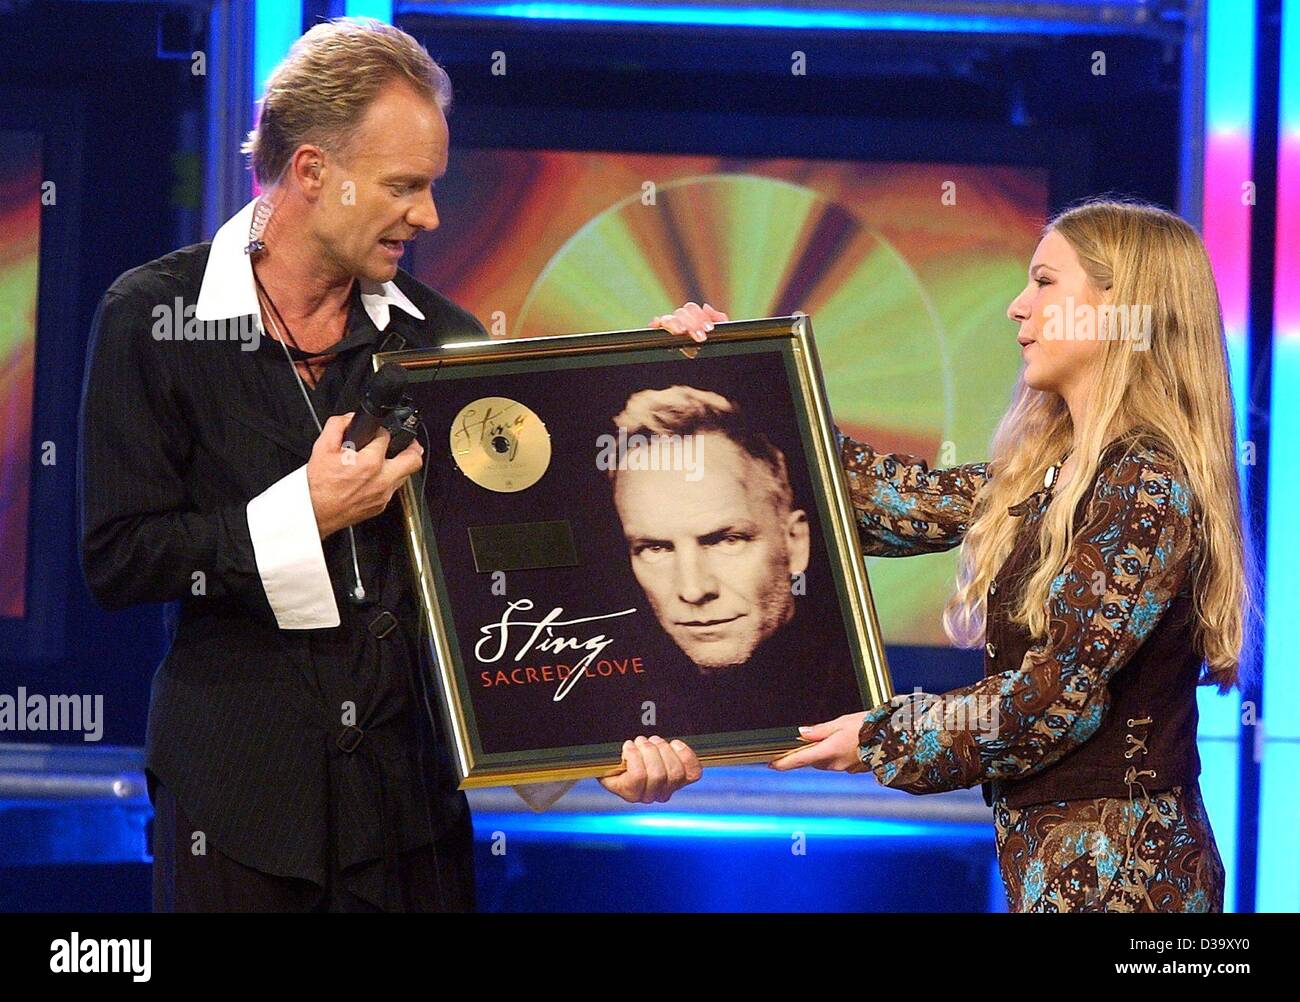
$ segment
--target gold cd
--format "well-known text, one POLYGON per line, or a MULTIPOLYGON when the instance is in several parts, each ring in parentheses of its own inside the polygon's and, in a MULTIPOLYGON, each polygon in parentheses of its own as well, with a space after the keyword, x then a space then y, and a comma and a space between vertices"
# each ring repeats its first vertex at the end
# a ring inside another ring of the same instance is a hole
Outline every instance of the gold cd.
POLYGON ((500 397, 484 397, 467 404, 455 417, 450 430, 450 449, 457 466, 473 482, 489 490, 506 493, 521 491, 537 483, 547 470, 551 457, 551 441, 545 425, 533 411, 518 401, 500 397))

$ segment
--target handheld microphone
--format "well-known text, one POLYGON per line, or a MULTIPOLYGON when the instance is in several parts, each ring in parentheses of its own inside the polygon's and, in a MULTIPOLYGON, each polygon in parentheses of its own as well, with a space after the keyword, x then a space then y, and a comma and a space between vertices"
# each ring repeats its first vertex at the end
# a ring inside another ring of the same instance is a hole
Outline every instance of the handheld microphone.
POLYGON ((382 427, 390 431, 391 440, 386 454, 389 459, 401 452, 413 438, 419 421, 418 414, 406 395, 407 373, 404 367, 394 362, 386 362, 368 380, 364 394, 361 409, 355 414, 344 435, 344 447, 359 450, 365 448, 376 436, 382 427))

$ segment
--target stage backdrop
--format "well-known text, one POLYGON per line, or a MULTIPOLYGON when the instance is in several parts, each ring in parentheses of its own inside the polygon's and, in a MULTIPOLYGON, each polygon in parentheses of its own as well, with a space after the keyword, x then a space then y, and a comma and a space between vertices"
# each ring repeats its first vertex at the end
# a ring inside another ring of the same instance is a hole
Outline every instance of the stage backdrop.
POLYGON ((0 617, 21 618, 26 614, 25 600, 32 449, 31 433, 32 425, 41 198, 41 147, 38 135, 0 131, 0 554, 0 617))
MULTIPOLYGON (((690 300, 707 301, 739 320, 803 312, 811 315, 835 420, 843 431, 883 450, 912 452, 932 463, 983 461, 996 420, 1006 407, 1021 360, 1006 305, 1020 290, 1048 205, 1048 175, 1044 170, 988 166, 461 148, 435 191, 442 226, 412 246, 414 274, 474 313, 498 337, 523 337, 644 327, 651 317, 690 300)), ((955 572, 955 553, 869 562, 872 586, 887 643, 946 644, 939 618, 955 572)))

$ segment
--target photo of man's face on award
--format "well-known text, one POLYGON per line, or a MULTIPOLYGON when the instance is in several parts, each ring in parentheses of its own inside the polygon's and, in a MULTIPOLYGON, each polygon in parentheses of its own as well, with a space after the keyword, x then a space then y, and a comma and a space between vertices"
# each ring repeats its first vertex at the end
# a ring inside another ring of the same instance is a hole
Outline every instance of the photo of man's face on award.
POLYGON ((697 387, 675 386, 635 392, 615 422, 621 434, 633 436, 625 464, 609 460, 615 506, 627 544, 631 568, 661 626, 696 666, 704 670, 723 670, 747 665, 758 647, 791 622, 796 605, 791 582, 806 572, 810 553, 806 512, 795 508, 784 456, 762 434, 746 430, 736 402, 697 387), (680 440, 680 462, 670 449, 680 440), (668 454, 658 454, 666 442, 668 454))
POLYGON ((425 471, 402 491, 413 569, 430 634, 434 672, 465 787, 614 774, 619 770, 622 740, 634 733, 686 740, 705 763, 763 761, 798 745, 797 727, 875 706, 893 695, 867 580, 835 447, 808 317, 719 324, 702 346, 656 330, 481 342, 376 356, 376 365, 397 361, 407 372, 407 391, 427 430, 425 471))

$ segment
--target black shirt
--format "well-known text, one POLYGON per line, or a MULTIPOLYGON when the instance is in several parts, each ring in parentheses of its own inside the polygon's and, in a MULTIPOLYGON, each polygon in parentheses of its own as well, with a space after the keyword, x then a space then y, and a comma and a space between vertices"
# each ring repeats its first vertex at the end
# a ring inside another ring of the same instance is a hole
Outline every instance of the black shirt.
MULTIPOLYGON (((355 583, 347 531, 334 532, 322 545, 341 621, 337 628, 279 629, 259 572, 246 514, 248 501, 307 462, 318 433, 281 344, 265 335, 251 352, 239 340, 217 340, 217 324, 197 325, 211 340, 160 340, 153 334, 160 307, 197 302, 211 244, 190 246, 124 274, 107 292, 95 317, 84 391, 79 476, 83 568, 94 595, 111 609, 148 601, 168 602, 171 645, 153 680, 145 762, 149 779, 167 785, 210 842, 241 863, 274 874, 324 882, 331 869, 341 871, 354 893, 382 907, 393 902, 392 857, 456 828, 468 829, 468 810, 444 742, 434 734, 437 692, 431 682, 397 496, 383 514, 353 527, 366 605, 348 600, 355 583), (381 637, 385 611, 395 615, 398 627, 381 637)), ((487 337, 478 320, 401 271, 393 282, 426 317, 423 321, 391 306, 387 328, 379 332, 354 283, 347 330, 310 397, 322 425, 328 416, 358 409, 374 352, 487 337)))

